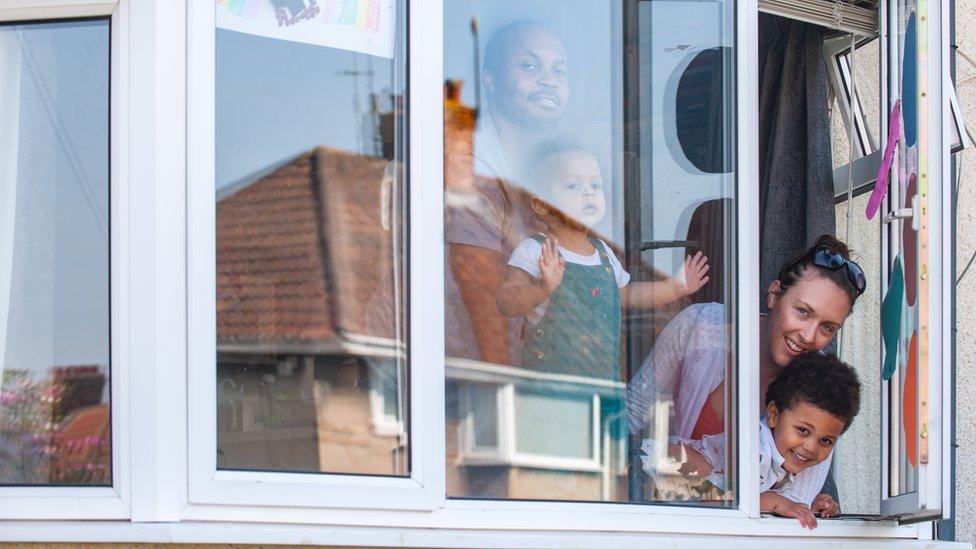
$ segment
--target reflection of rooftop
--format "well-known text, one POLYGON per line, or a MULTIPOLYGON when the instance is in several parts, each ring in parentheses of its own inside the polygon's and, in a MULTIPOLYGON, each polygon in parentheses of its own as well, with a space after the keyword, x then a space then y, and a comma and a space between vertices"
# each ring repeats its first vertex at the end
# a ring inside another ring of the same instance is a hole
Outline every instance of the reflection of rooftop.
POLYGON ((220 343, 297 342, 323 342, 344 333, 363 333, 365 307, 370 297, 383 283, 391 284, 393 253, 391 233, 382 226, 381 188, 387 160, 357 155, 322 147, 299 156, 260 179, 217 201, 217 336, 220 343))

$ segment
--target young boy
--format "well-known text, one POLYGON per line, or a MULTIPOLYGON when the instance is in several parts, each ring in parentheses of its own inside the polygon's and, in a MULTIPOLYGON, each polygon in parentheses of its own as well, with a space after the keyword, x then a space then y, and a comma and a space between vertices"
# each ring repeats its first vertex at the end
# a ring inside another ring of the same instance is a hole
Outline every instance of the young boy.
POLYGON ((652 309, 693 293, 707 282, 707 260, 700 253, 685 261, 686 282, 671 278, 663 281, 630 283, 629 276, 605 242, 591 235, 590 229, 602 220, 606 207, 603 191, 603 180, 598 162, 592 154, 576 144, 564 142, 544 144, 526 171, 535 191, 546 198, 532 197, 531 208, 547 226, 545 233, 523 240, 512 253, 505 277, 496 295, 496 305, 505 316, 525 318, 525 343, 523 349, 523 367, 547 372, 619 380, 620 307, 652 309))
MULTIPOLYGON (((795 501, 786 495, 810 490, 791 490, 791 484, 817 482, 816 491, 822 486, 823 478, 814 478, 812 467, 828 459, 839 437, 848 429, 859 410, 860 396, 860 383, 854 370, 833 355, 811 353, 794 358, 767 388, 765 414, 760 419, 760 512, 797 518, 802 526, 813 529, 818 525, 814 513, 829 517, 839 513, 839 506, 829 494, 821 493, 810 501, 795 501)), ((682 462, 681 472, 698 476, 724 475, 724 435, 713 435, 699 440, 678 442, 669 445, 669 454, 682 462)))
POLYGON ((821 493, 813 501, 795 502, 781 494, 787 483, 796 482, 799 476, 830 456, 839 436, 848 429, 859 410, 860 398, 860 383, 854 370, 835 356, 812 353, 795 358, 769 386, 766 393, 766 413, 760 424, 760 483, 761 489, 760 508, 762 512, 797 518, 804 527, 813 528, 817 525, 814 513, 819 512, 824 517, 834 516, 839 510, 839 505, 827 494, 821 493))

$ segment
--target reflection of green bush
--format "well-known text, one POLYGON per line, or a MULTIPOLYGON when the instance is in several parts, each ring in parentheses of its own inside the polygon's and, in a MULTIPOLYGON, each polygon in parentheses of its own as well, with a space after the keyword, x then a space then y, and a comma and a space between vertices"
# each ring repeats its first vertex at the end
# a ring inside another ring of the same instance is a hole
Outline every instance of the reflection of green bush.
POLYGON ((24 370, 7 369, 4 373, 0 394, 0 482, 7 484, 29 484, 44 483, 48 482, 49 456, 53 430, 52 405, 55 399, 55 392, 51 384, 36 381, 24 370))
POLYGON ((105 377, 93 366, 74 371, 60 368, 53 379, 38 381, 25 369, 5 369, 0 387, 0 484, 105 484, 110 482, 109 460, 111 444, 108 438, 99 433, 64 441, 59 435, 62 428, 70 423, 74 413, 100 403, 105 377))

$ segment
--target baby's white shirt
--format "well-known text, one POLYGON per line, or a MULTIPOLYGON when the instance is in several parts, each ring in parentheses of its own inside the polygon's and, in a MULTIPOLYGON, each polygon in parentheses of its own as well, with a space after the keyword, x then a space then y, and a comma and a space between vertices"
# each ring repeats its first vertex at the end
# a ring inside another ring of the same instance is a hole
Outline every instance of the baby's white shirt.
MULTIPOLYGON (((534 278, 539 278, 541 273, 539 265, 542 249, 542 245, 533 238, 527 238, 520 243, 511 254, 508 264, 524 270, 534 278)), ((587 266, 596 266, 601 264, 599 249, 587 256, 575 253, 560 246, 556 246, 559 252, 566 262, 587 266)), ((601 240, 597 239, 607 254, 612 267, 618 288, 622 288, 628 284, 630 279, 629 273, 623 269, 622 265, 606 243, 601 240)), ((526 320, 533 326, 537 325, 546 312, 549 301, 547 300, 526 315, 526 320)))

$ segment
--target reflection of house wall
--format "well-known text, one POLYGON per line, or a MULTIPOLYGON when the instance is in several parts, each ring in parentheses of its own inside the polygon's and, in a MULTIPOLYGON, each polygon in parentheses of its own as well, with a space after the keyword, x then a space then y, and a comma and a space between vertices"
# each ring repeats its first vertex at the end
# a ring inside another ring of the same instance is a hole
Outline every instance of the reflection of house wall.
MULTIPOLYGON (((226 468, 392 474, 408 474, 402 405, 398 397, 407 387, 396 375, 399 325, 397 301, 403 293, 394 282, 394 231, 401 218, 389 209, 389 161, 319 147, 296 158, 267 175, 219 199, 217 208, 218 464, 226 468)), ((476 497, 591 499, 626 500, 626 475, 615 467, 609 477, 596 470, 577 471, 569 467, 536 467, 510 462, 474 465, 466 462, 457 444, 463 411, 449 403, 447 426, 449 494, 476 497)), ((471 190, 475 183, 472 153, 476 111, 459 103, 459 84, 448 85, 445 103, 445 176, 449 189, 471 190)), ((380 115, 388 134, 396 122, 380 115)))
POLYGON ((262 357, 258 354, 222 353, 220 357, 218 410, 219 446, 218 462, 221 467, 233 469, 278 469, 309 472, 330 471, 383 474, 402 473, 400 445, 403 434, 378 430, 370 400, 371 372, 365 361, 350 355, 282 355, 262 357))
MULTIPOLYGON (((388 348, 396 330, 393 278, 394 246, 390 225, 382 222, 388 161, 319 147, 217 202, 218 268, 219 464, 228 468, 399 474, 392 456, 401 434, 375 430, 370 401, 372 371, 358 356, 364 349, 349 349, 353 342, 372 336, 388 348)), ((400 223, 395 215, 388 221, 400 223)))

